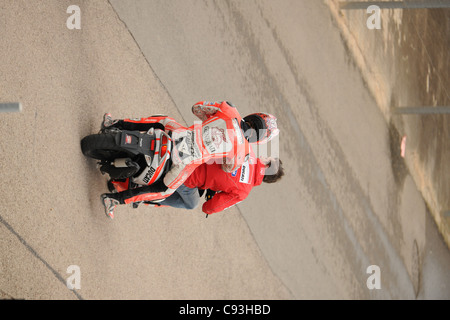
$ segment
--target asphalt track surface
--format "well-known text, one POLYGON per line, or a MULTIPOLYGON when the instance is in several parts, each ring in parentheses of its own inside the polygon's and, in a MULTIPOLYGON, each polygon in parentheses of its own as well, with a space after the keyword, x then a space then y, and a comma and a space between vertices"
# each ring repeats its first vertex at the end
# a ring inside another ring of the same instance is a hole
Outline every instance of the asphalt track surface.
POLYGON ((24 107, 22 113, 1 113, 0 161, 2 178, 0 222, 0 298, 33 299, 380 299, 449 298, 449 254, 412 179, 406 176, 401 186, 396 183, 389 140, 389 128, 374 100, 351 61, 327 6, 321 1, 81 1, 81 30, 70 30, 65 26, 71 1, 0 1, 0 99, 5 102, 20 101, 24 107), (86 135, 97 131, 103 113, 111 112, 115 118, 140 117, 163 112, 189 125, 194 119, 189 107, 198 100, 228 100, 237 105, 242 114, 263 110, 277 115, 283 131, 280 136, 280 154, 288 174, 278 185, 256 187, 248 199, 236 206, 206 219, 200 209, 189 211, 167 208, 161 209, 120 207, 113 222, 105 218, 99 197, 106 189, 106 179, 95 169, 95 163, 81 155, 79 141, 86 135), (366 284, 369 265, 379 265, 381 272, 381 289, 369 290, 366 284), (80 267, 80 289, 69 290, 66 285, 69 266, 80 267))

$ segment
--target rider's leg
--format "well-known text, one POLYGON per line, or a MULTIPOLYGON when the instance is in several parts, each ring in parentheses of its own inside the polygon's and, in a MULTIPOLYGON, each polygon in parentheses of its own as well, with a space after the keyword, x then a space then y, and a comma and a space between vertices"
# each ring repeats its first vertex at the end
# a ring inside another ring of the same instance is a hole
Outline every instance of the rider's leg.
POLYGON ((168 189, 161 181, 148 186, 145 186, 133 189, 129 189, 121 192, 113 193, 105 193, 101 195, 101 199, 105 208, 106 215, 112 219, 114 218, 114 213, 115 209, 118 205, 144 201, 146 200, 145 197, 153 193, 159 193, 162 198, 170 196, 163 193, 168 189))
POLYGON ((168 206, 176 208, 189 209, 194 209, 198 206, 200 197, 199 195, 198 188, 189 188, 183 184, 170 196, 161 202, 160 203, 161 205, 168 206))
POLYGON ((133 130, 142 131, 147 131, 152 128, 164 130, 164 125, 158 122, 158 118, 155 118, 154 121, 148 121, 148 119, 135 120, 125 119, 113 119, 110 113, 106 113, 103 118, 103 121, 101 127, 103 129, 107 129, 116 128, 122 130, 126 130, 135 131, 133 130))
POLYGON ((115 193, 105 193, 104 196, 116 200, 121 204, 127 204, 135 202, 146 201, 145 197, 150 194, 157 193, 161 195, 161 199, 162 198, 170 196, 163 193, 168 189, 161 180, 157 182, 148 186, 144 186, 123 191, 115 193))

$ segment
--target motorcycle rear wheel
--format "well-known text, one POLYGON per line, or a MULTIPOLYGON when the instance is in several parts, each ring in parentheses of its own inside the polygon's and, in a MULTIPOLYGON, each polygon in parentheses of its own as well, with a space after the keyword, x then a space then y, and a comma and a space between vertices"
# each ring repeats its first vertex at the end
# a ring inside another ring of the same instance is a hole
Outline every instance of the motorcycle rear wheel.
POLYGON ((114 159, 132 157, 133 155, 120 147, 116 143, 115 134, 107 133, 103 133, 101 134, 94 134, 84 137, 81 141, 81 145, 82 153, 86 156, 95 159, 105 161, 113 161, 114 159))

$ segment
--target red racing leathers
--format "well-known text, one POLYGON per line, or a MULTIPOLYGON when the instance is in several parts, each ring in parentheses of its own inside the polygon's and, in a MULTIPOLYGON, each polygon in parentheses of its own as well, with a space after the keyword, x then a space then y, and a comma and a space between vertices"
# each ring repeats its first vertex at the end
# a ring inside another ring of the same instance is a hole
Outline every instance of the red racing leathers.
POLYGON ((194 171, 184 183, 184 185, 190 188, 209 189, 217 192, 211 200, 205 202, 202 207, 203 212, 210 214, 222 211, 244 200, 249 194, 252 188, 261 184, 264 177, 266 165, 263 163, 251 152, 248 160, 239 168, 232 172, 226 172, 217 164, 203 164, 194 171))
POLYGON ((144 201, 151 201, 165 198, 171 195, 189 176, 196 168, 207 161, 222 164, 225 170, 233 171, 243 164, 250 152, 249 145, 240 127, 242 119, 235 107, 226 102, 206 102, 202 101, 192 106, 192 112, 200 118, 203 122, 197 122, 192 126, 188 128, 181 125, 172 118, 165 116, 155 116, 147 118, 120 120, 121 129, 145 131, 152 127, 164 128, 165 132, 171 132, 174 145, 171 155, 172 166, 163 179, 163 184, 144 186, 120 192, 111 196, 123 203, 130 203, 144 201))

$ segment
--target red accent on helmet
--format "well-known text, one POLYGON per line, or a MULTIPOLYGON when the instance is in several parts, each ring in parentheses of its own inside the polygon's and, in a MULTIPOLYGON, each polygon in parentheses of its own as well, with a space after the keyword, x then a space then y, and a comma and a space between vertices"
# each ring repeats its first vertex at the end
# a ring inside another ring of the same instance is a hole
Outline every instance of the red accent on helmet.
POLYGON ((277 126, 277 118, 271 114, 265 113, 259 112, 261 113, 254 113, 249 115, 244 118, 244 121, 249 121, 258 134, 258 138, 255 144, 260 144, 268 142, 278 135, 280 131, 277 126))

